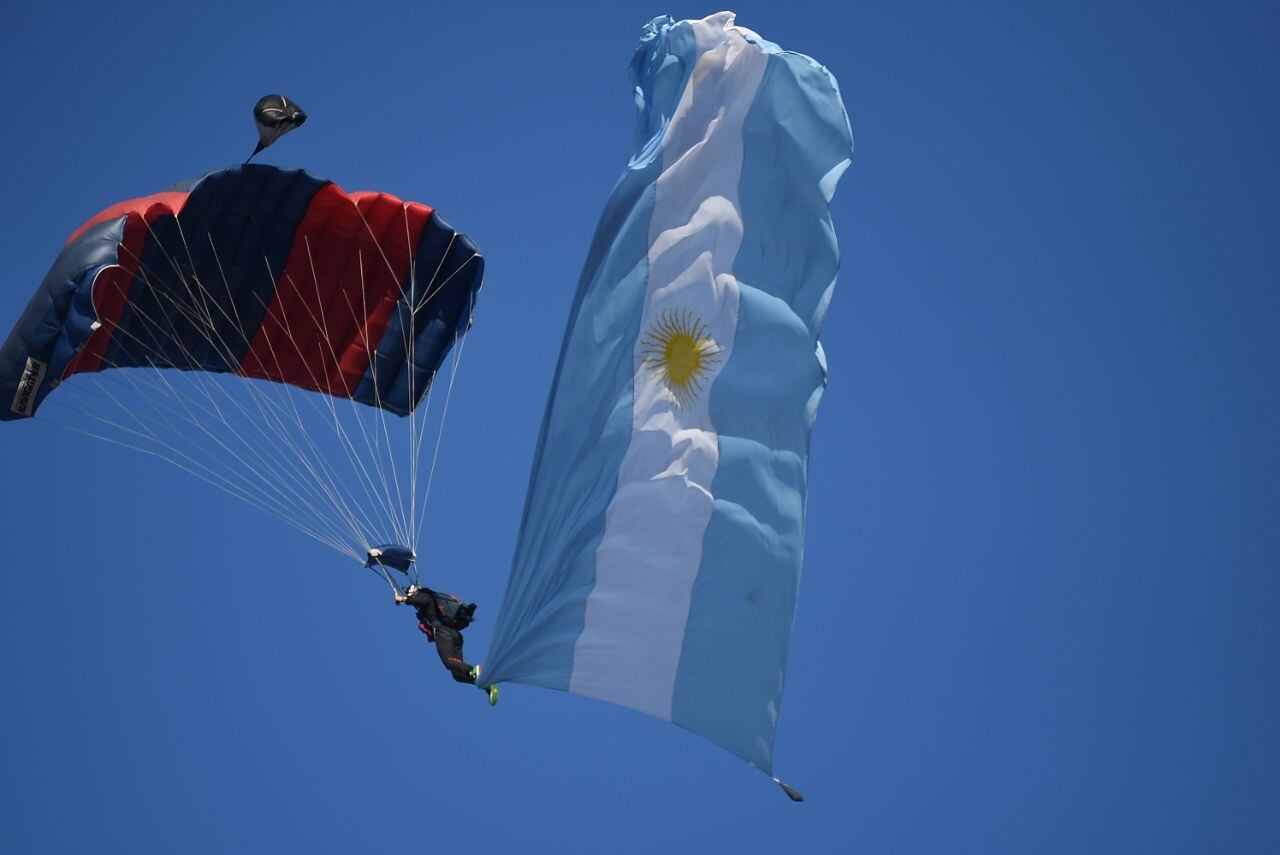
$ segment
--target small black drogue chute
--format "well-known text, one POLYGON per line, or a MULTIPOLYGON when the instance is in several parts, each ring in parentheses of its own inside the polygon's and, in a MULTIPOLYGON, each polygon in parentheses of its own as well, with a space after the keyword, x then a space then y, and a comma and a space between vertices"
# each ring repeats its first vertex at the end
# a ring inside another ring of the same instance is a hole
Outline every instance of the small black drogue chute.
POLYGON ((246 163, 264 149, 272 144, 286 134, 299 127, 306 121, 308 115, 295 103, 290 101, 283 95, 271 94, 260 98, 252 111, 259 136, 259 142, 251 155, 246 159, 246 163))

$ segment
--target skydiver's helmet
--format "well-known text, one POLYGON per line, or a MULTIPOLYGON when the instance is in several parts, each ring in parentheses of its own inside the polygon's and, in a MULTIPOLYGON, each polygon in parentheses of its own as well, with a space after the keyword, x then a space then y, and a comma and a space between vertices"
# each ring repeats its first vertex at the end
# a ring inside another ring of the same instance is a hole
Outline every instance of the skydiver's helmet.
POLYGON ((421 586, 414 584, 410 584, 406 591, 406 596, 412 596, 421 590, 422 590, 421 586))

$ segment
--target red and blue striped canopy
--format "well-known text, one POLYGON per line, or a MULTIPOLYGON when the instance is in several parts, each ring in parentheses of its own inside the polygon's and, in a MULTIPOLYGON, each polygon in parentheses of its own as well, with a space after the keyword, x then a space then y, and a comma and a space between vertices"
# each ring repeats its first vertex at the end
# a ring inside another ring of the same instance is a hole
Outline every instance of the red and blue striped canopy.
POLYGON ((0 351, 0 420, 30 417, 56 385, 74 374, 115 368, 146 367, 221 372, 287 384, 357 401, 402 415, 410 413, 426 393, 443 358, 468 327, 483 278, 484 261, 469 238, 453 230, 432 208, 382 193, 350 193, 305 171, 248 164, 214 172, 178 188, 110 206, 73 233, 0 351))

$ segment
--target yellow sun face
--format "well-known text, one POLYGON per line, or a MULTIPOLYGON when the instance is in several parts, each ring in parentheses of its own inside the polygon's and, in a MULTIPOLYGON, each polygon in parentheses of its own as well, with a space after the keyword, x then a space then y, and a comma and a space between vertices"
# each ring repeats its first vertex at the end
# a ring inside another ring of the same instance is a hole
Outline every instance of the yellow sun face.
POLYGON ((650 368, 681 407, 687 407, 697 400, 712 366, 719 361, 720 348, 707 334, 707 327, 689 311, 664 310, 657 321, 650 327, 641 343, 644 364, 650 368))

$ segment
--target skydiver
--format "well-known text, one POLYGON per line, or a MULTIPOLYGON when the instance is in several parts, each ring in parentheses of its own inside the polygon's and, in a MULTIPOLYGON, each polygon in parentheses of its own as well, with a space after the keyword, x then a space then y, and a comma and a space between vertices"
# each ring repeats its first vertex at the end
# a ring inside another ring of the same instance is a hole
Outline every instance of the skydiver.
MULTIPOLYGON (((410 585, 405 594, 395 594, 396 604, 406 603, 414 607, 419 621, 418 628, 436 648, 442 662, 457 682, 476 684, 481 672, 480 665, 469 665, 463 658, 464 639, 460 630, 471 624, 476 604, 463 604, 457 597, 417 585, 410 585)), ((496 705, 498 697, 498 685, 491 685, 486 690, 490 705, 496 705)))

